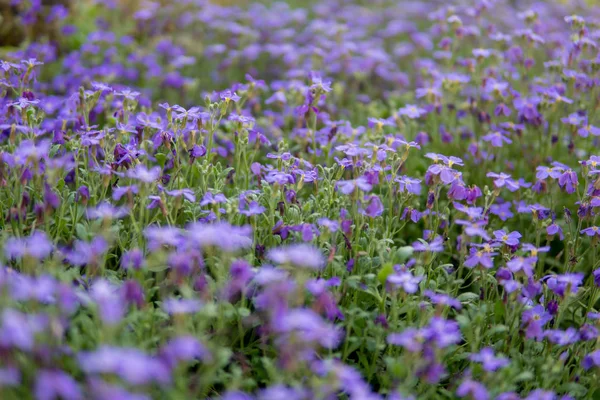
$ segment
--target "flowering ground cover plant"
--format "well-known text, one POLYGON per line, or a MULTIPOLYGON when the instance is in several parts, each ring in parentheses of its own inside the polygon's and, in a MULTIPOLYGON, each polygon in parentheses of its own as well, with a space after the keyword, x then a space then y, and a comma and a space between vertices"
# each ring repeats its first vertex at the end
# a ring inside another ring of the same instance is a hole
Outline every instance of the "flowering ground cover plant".
POLYGON ((21 47, 1 50, 0 79, 0 399, 293 399, 600 399, 600 222, 597 218, 600 206, 600 75, 600 9, 576 1, 524 3, 497 0, 441 1, 344 1, 235 4, 202 0, 155 2, 84 1, 66 6, 31 0, 17 1, 23 26, 49 21, 61 29, 58 37, 31 36, 21 47))

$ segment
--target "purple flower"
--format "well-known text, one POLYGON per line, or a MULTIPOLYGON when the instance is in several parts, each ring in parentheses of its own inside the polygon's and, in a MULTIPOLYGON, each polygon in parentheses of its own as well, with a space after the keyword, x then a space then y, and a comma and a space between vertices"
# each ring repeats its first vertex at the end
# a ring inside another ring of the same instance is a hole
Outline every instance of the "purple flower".
POLYGON ((87 374, 113 374, 121 378, 132 385, 144 385, 152 382, 156 382, 165 384, 170 381, 170 374, 166 365, 160 360, 147 355, 135 348, 121 348, 104 345, 93 351, 88 351, 80 352, 77 357, 81 369, 87 374))
POLYGON ((191 361, 196 359, 203 360, 210 360, 211 358, 210 352, 206 349, 204 345, 198 341, 195 337, 188 335, 184 336, 179 336, 171 340, 160 349, 160 357, 173 369, 179 362, 186 361, 191 361))
POLYGON ((584 234, 588 236, 600 236, 600 228, 596 226, 592 226, 584 229, 579 232, 582 234, 584 234))
POLYGON ((469 268, 473 268, 479 265, 487 269, 490 269, 494 267, 493 260, 493 256, 498 253, 491 252, 484 250, 476 250, 475 248, 471 248, 469 257, 465 260, 464 265, 469 268))
POLYGON ((290 265, 296 267, 312 269, 320 269, 325 266, 325 260, 323 255, 320 250, 310 245, 304 244, 291 244, 293 245, 284 246, 272 249, 267 253, 266 257, 271 260, 279 264, 290 265))
POLYGON ((120 264, 122 268, 127 269, 133 269, 138 270, 143 266, 144 260, 144 253, 139 249, 135 248, 126 252, 122 255, 120 264))
POLYGON ((104 201, 96 206, 87 209, 86 214, 89 219, 118 219, 123 217, 127 215, 129 211, 125 208, 121 207, 116 207, 112 205, 108 202, 104 201))
POLYGON ((341 333, 336 326, 328 323, 312 310, 299 308, 290 310, 281 317, 274 321, 274 328, 278 333, 294 334, 294 337, 304 342, 311 343, 317 343, 326 348, 336 348, 341 338, 341 333))
POLYGON ((339 230, 340 226, 338 222, 336 221, 325 218, 321 218, 316 222, 321 226, 323 226, 327 228, 330 232, 335 232, 339 230))
POLYGON ((480 400, 489 400, 490 396, 485 386, 482 384, 469 378, 461 383, 457 389, 456 393, 460 398, 469 396, 473 399, 480 400))
POLYGON ((161 171, 160 167, 155 166, 148 170, 143 164, 138 164, 136 167, 128 171, 127 176, 133 179, 141 181, 145 183, 152 183, 158 180, 160 175, 161 171))
MULTIPOLYGON (((113 192, 112 196, 113 200, 117 201, 121 199, 124 195, 128 195, 135 194, 139 193, 139 187, 136 185, 133 185, 129 186, 117 187, 113 188, 113 192)), ((87 198, 89 198, 89 193, 88 191, 87 198)))
POLYGON ((482 141, 483 140, 490 143, 493 147, 502 147, 505 143, 508 144, 512 143, 512 140, 508 137, 506 132, 500 131, 494 131, 482 137, 482 141))
POLYGON ((564 189, 567 193, 571 194, 575 192, 575 188, 578 184, 578 180, 577 175, 574 171, 570 169, 566 169, 558 178, 559 186, 564 189))
POLYGON ((421 195, 421 180, 412 178, 407 176, 400 176, 394 180, 399 183, 399 191, 402 192, 409 193, 417 195, 421 195))
POLYGON ((366 208, 360 210, 361 213, 370 217, 373 218, 377 217, 383 214, 384 210, 383 204, 378 196, 373 195, 365 197, 365 201, 367 204, 366 208))
POLYGON ((397 287, 400 287, 407 293, 413 294, 417 292, 419 283, 424 278, 421 276, 413 276, 410 271, 401 271, 401 272, 387 276, 387 282, 397 287))
POLYGON ((458 225, 465 226, 464 233, 471 237, 478 236, 485 240, 491 240, 487 232, 483 227, 488 224, 486 220, 469 221, 457 219, 454 222, 458 225))
POLYGON ((112 384, 106 383, 103 379, 93 377, 88 379, 90 391, 93 395, 93 400, 150 400, 150 397, 144 394, 127 391, 116 384, 112 384))
POLYGON ((417 241, 413 242, 412 246, 415 252, 443 252, 444 246, 443 240, 439 235, 430 242, 422 241, 417 241))
POLYGON ((534 338, 540 340, 543 336, 543 326, 550 321, 552 317, 545 309, 542 305, 538 305, 534 307, 524 311, 522 317, 523 324, 526 328, 526 337, 530 339, 534 338))
POLYGON ((580 340, 580 335, 576 328, 571 327, 564 331, 559 329, 551 330, 546 330, 543 335, 551 342, 560 346, 564 346, 569 345, 575 343, 580 340))
POLYGON ((440 305, 444 305, 452 307, 458 310, 462 310, 462 305, 460 301, 446 294, 442 293, 436 293, 430 290, 426 290, 422 293, 429 298, 433 304, 440 305))
POLYGON ((215 195, 214 196, 212 192, 207 192, 203 197, 201 201, 200 202, 200 206, 204 207, 205 206, 210 204, 212 205, 216 204, 225 203, 227 200, 223 193, 219 193, 215 195))
POLYGON ((125 313, 125 305, 122 293, 117 286, 104 279, 98 279, 93 283, 89 294, 90 298, 97 305, 101 320, 108 325, 114 325, 121 321, 125 313))
POLYGON ((7 258, 14 259, 20 259, 26 256, 32 257, 38 260, 41 260, 49 256, 53 249, 53 245, 45 232, 35 230, 31 236, 24 238, 16 238, 12 237, 7 240, 4 245, 4 252, 7 258))
POLYGON ((488 172, 486 175, 487 177, 494 178, 494 183, 495 187, 499 189, 499 188, 506 187, 509 191, 513 192, 519 189, 520 186, 518 182, 514 181, 510 175, 504 173, 500 173, 488 172))
POLYGON ((524 121, 532 122, 540 118, 540 115, 537 107, 541 100, 539 97, 535 96, 536 97, 524 98, 517 98, 514 102, 514 106, 518 111, 519 118, 526 120, 524 121))
POLYGON ((407 216, 408 216, 413 223, 417 223, 421 218, 423 214, 419 211, 415 209, 408 207, 406 207, 403 211, 403 212, 400 218, 402 220, 406 220, 407 216))
POLYGON ((43 370, 37 371, 37 374, 34 389, 35 398, 38 400, 76 400, 84 398, 78 385, 74 378, 62 371, 58 370, 49 370, 45 369, 43 370))
POLYGON ((565 124, 570 125, 577 127, 579 127, 586 119, 585 117, 580 115, 577 113, 572 113, 567 117, 565 117, 561 118, 561 122, 565 124))
POLYGON ((533 277, 533 269, 537 261, 537 257, 533 256, 527 257, 516 256, 509 260, 506 265, 511 272, 516 273, 522 271, 528 277, 533 277))
POLYGON ((219 94, 220 99, 228 103, 232 101, 236 103, 242 98, 236 94, 236 93, 229 90, 225 90, 219 94))
POLYGON ((182 299, 175 298, 171 298, 164 301, 163 306, 164 310, 171 315, 186 314, 192 314, 198 312, 202 308, 202 304, 199 300, 193 299, 182 298, 182 299))
POLYGON ((7 308, 3 310, 0 320, 0 347, 5 348, 16 348, 25 351, 29 351, 33 349, 35 341, 35 334, 44 328, 44 321, 35 315, 28 315, 12 309, 7 308))
POLYGON ((250 203, 246 203, 246 201, 241 201, 239 207, 239 212, 240 214, 248 216, 257 215, 261 214, 265 212, 266 208, 255 201, 251 201, 250 203))
POLYGON ((596 350, 592 352, 585 356, 582 362, 582 367, 586 370, 588 370, 594 367, 598 368, 599 366, 600 368, 600 350, 596 350))
MULTIPOLYGON (((556 398, 556 394, 552 391, 548 391, 540 389, 537 389, 530 392, 527 397, 522 400, 555 400, 556 398)), ((561 399, 564 400, 566 399, 561 399)))
POLYGON ((538 180, 542 180, 546 179, 550 177, 554 179, 558 179, 561 175, 562 171, 562 168, 554 166, 554 167, 539 166, 535 169, 537 170, 536 177, 538 180))
POLYGON ((512 205, 509 201, 501 204, 494 204, 490 206, 490 213, 499 217, 502 221, 506 221, 514 216, 514 213, 511 211, 512 205))
POLYGON ((252 228, 249 226, 233 226, 226 222, 217 222, 212 224, 198 223, 193 223, 188 227, 187 236, 190 242, 203 248, 215 247, 227 252, 234 252, 251 247, 253 242, 252 235, 252 228))
POLYGON ((563 241, 564 237, 563 232, 561 227, 557 224, 555 223, 551 223, 546 229, 547 235, 550 236, 558 235, 561 241, 562 239, 563 241))
POLYGON ((493 372, 508 365, 510 362, 506 357, 500 356, 499 357, 495 356, 493 349, 488 347, 482 349, 479 353, 470 355, 470 358, 472 361, 481 363, 485 371, 493 372))
POLYGON ((362 176, 354 180, 340 181, 336 183, 339 190, 344 194, 349 195, 356 190, 360 190, 365 192, 369 192, 372 188, 372 185, 368 183, 367 179, 362 176))
POLYGON ((17 386, 21 383, 21 375, 20 371, 16 368, 11 366, 5 367, 0 367, 0 389, 4 387, 17 386))
POLYGON ((508 233, 507 233, 503 230, 498 230, 493 232, 496 240, 505 244, 509 246, 517 246, 519 243, 522 236, 519 232, 515 231, 508 233))
POLYGON ((170 196, 175 198, 182 197, 182 196, 187 200, 192 203, 196 201, 196 198, 194 193, 192 189, 186 188, 182 188, 184 189, 170 190, 166 190, 165 193, 170 196))
POLYGON ((417 106, 408 104, 404 107, 400 109, 399 108, 398 114, 401 116, 406 116, 411 119, 416 119, 427 113, 427 111, 417 106))
POLYGON ((190 158, 193 160, 197 158, 203 157, 207 153, 207 149, 204 145, 200 145, 194 144, 190 150, 189 151, 190 158))
POLYGON ((438 348, 444 348, 461 341, 461 335, 458 323, 452 320, 447 320, 441 317, 436 316, 431 319, 428 325, 425 329, 424 334, 427 339, 430 340, 436 344, 438 348))
POLYGON ((221 396, 221 400, 254 400, 254 397, 250 395, 240 391, 227 391, 221 396))
POLYGON ((579 333, 582 340, 587 341, 596 340, 599 336, 600 335, 600 331, 594 326, 589 324, 585 324, 580 328, 579 333))
POLYGON ((568 274, 556 275, 550 275, 544 278, 549 289, 559 296, 563 297, 568 294, 573 294, 577 293, 579 287, 583 281, 584 277, 583 273, 566 273, 568 274))
POLYGON ((411 328, 407 328, 401 333, 395 333, 388 335, 387 342, 392 345, 401 346, 411 352, 420 352, 423 348, 426 338, 423 331, 421 329, 411 328))
POLYGON ((77 240, 72 249, 66 251, 65 258, 70 264, 78 266, 89 265, 95 265, 99 260, 101 255, 107 251, 109 246, 105 239, 100 236, 94 238, 91 242, 88 242, 77 240))

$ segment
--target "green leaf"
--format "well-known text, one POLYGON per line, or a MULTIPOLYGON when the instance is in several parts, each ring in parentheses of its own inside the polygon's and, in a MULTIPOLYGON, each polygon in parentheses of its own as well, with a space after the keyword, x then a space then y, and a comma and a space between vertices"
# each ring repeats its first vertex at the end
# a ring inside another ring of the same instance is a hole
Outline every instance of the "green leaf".
POLYGON ((396 252, 395 256, 398 263, 403 263, 411 257, 414 251, 413 247, 411 246, 404 246, 399 248, 396 252))
POLYGON ((239 307, 241 308, 238 308, 238 314, 242 317, 244 318, 249 316, 251 312, 248 308, 243 307, 239 307))
POLYGON ((466 327, 470 324, 470 320, 467 316, 460 314, 462 315, 457 315, 455 319, 459 323, 460 327, 466 327))
POLYGON ((534 378, 534 374, 530 371, 523 371, 523 372, 517 375, 514 379, 515 382, 519 382, 528 381, 534 378))
POLYGON ((458 296, 457 299, 462 302, 466 302, 472 300, 479 299, 479 295, 475 293, 470 292, 466 292, 458 296))
POLYGON ((505 307, 504 303, 500 300, 497 300, 494 307, 495 320, 496 322, 500 322, 504 320, 505 312, 505 307))
POLYGON ((377 278, 381 284, 385 286, 385 284, 387 281, 388 276, 390 276, 393 272, 394 274, 394 266, 390 263, 385 263, 381 269, 380 268, 378 275, 377 273, 377 278))
POLYGON ((157 153, 156 155, 155 153, 155 157, 157 161, 157 163, 162 167, 160 168, 164 168, 165 162, 166 164, 167 157, 165 154, 161 153, 157 153))
POLYGON ((87 239, 88 235, 86 227, 83 224, 79 223, 76 226, 76 232, 78 237, 83 240, 87 239))

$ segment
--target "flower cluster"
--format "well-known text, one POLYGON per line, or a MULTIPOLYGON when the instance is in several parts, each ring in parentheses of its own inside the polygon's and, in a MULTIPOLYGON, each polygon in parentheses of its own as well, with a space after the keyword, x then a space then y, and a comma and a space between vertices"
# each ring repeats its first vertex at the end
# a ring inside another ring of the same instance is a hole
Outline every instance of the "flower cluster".
POLYGON ((600 390, 600 154, 600 94, 600 10, 581 1, 518 2, 499 0, 390 2, 386 1, 224 2, 201 0, 169 2, 82 1, 72 6, 36 0, 10 2, 29 40, 1 52, 0 77, 0 398, 33 398, 42 400, 186 398, 258 399, 555 399, 596 398, 600 390))

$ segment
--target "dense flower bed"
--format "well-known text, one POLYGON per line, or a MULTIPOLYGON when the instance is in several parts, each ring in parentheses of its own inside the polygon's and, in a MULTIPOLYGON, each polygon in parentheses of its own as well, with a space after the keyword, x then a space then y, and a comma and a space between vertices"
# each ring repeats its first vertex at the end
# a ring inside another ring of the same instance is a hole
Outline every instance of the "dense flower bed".
POLYGON ((238 400, 470 398, 480 400, 599 398, 600 394, 600 258, 598 252, 600 237, 600 142, 599 9, 575 1, 527 3, 496 0, 442 1, 329 1, 266 4, 206 1, 74 2, 70 8, 33 0, 19 2, 25 27, 49 20, 61 31, 50 41, 40 36, 17 49, 3 50, 0 75, 0 399, 79 399, 218 398, 238 400))

